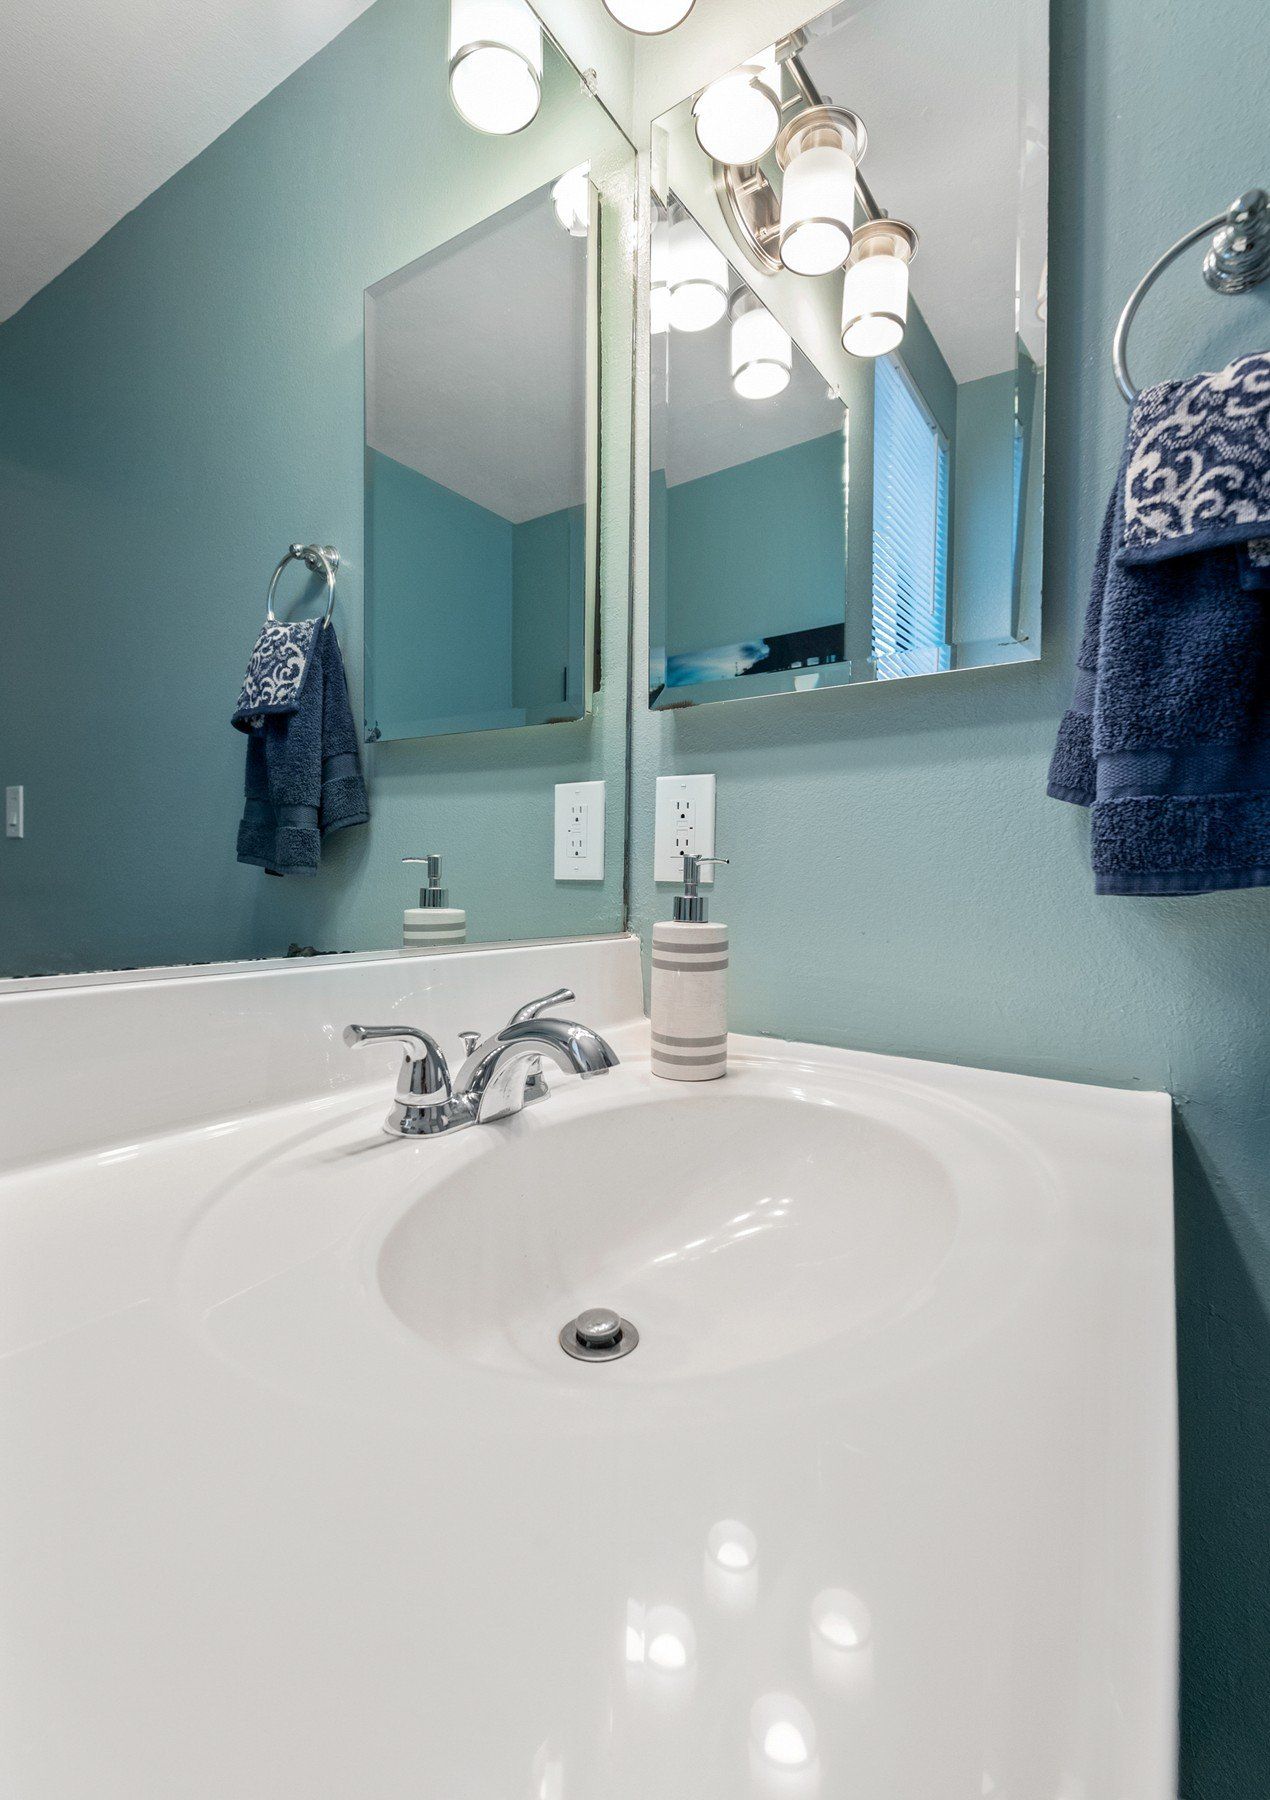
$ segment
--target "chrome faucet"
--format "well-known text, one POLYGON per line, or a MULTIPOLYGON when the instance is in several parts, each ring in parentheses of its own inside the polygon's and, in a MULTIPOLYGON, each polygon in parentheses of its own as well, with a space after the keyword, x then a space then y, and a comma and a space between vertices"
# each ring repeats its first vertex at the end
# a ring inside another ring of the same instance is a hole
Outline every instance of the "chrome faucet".
POLYGON ((462 1033, 468 1055, 454 1084, 443 1052, 430 1034, 416 1028, 347 1026, 343 1038, 350 1047, 370 1041, 395 1040, 404 1043, 405 1053, 395 1101, 383 1128, 391 1135, 428 1136, 495 1121, 520 1111, 526 1103, 548 1097, 549 1090, 541 1071, 544 1057, 564 1072, 586 1078, 606 1072, 619 1061, 610 1046, 592 1029, 565 1019, 543 1016, 544 1008, 574 999, 572 990, 562 989, 519 1008, 507 1025, 481 1042, 475 1032, 462 1033))

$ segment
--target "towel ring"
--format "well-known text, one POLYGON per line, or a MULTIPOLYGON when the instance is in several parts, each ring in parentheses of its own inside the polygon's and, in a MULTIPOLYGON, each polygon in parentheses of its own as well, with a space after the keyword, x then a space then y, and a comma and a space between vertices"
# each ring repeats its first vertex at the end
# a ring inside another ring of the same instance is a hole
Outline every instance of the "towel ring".
POLYGON ((1238 197, 1226 210, 1183 235, 1158 258, 1133 291, 1120 316, 1113 339, 1112 362, 1116 383, 1124 399, 1131 404, 1139 397, 1127 368, 1126 349, 1129 330, 1143 299, 1156 280, 1176 258, 1205 236, 1213 238, 1203 262, 1203 278, 1209 287, 1220 294, 1242 294, 1270 276, 1270 197, 1262 189, 1252 189, 1238 197))
POLYGON ((338 550, 333 546, 305 545, 292 543, 275 569, 268 588, 266 622, 273 622, 275 618, 273 607, 274 595, 281 575, 291 560, 303 561, 313 573, 323 573, 327 584, 328 602, 322 622, 324 627, 330 624, 334 607, 335 574, 340 562, 338 550))

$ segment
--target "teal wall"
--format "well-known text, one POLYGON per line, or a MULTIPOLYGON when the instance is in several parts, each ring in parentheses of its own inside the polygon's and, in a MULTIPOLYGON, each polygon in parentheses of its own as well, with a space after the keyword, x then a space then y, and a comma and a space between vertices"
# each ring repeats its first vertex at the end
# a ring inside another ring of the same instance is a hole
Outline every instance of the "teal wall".
POLYGON ((1011 618, 1014 515, 1013 467, 1016 378, 1014 369, 959 385, 957 399, 957 428, 953 459, 953 602, 951 631, 954 642, 976 642, 1009 632, 1011 618))
POLYGON ((581 717, 585 589, 585 510, 576 506, 516 524, 383 454, 368 448, 366 568, 373 602, 366 622, 367 642, 373 644, 367 683, 367 716, 387 739, 504 727, 517 715, 530 725, 581 717))
MULTIPOLYGON (((1044 797, 1045 768, 1068 690, 1096 535, 1126 419, 1108 358, 1118 308, 1160 248, 1268 173, 1270 44, 1261 0, 1144 6, 1137 0, 1055 0, 1053 15, 1052 173, 1045 651, 1040 663, 664 713, 636 712, 633 916, 644 933, 670 902, 651 882, 654 778, 660 772, 717 772, 719 852, 733 859, 715 884, 714 912, 732 928, 732 1024, 742 1029, 1092 1082, 1170 1090, 1176 1098, 1183 1563, 1183 1795, 1186 1800, 1247 1800, 1270 1792, 1270 892, 1250 891, 1189 900, 1094 898, 1085 814, 1044 797), (1199 134, 1177 129, 1181 117, 1209 119, 1199 134)), ((1134 328, 1134 360, 1140 381, 1210 365, 1270 339, 1270 290, 1236 301, 1207 294, 1194 257, 1164 281, 1134 328)))
POLYGON ((378 451, 367 450, 367 562, 373 593, 373 682, 368 683, 367 716, 387 737, 416 735, 429 721, 471 714, 478 729, 481 716, 508 712, 512 705, 512 624, 514 528, 508 520, 378 451), (462 632, 452 630, 454 620, 462 620, 462 632))
POLYGON ((843 618, 846 583, 846 495, 844 489, 844 437, 840 430, 667 489, 666 498, 666 558, 669 610, 669 653, 674 654, 828 624, 843 618), (790 554, 789 526, 799 520, 797 556, 790 554))
MULTIPOLYGON (((625 481, 607 483, 601 524, 607 671, 595 716, 575 724, 375 746, 367 756, 373 822, 332 839, 316 881, 273 880, 234 861, 244 742, 228 723, 277 557, 294 538, 334 542, 342 554, 336 616, 361 719, 363 545, 363 289, 582 159, 613 160, 621 138, 557 58, 549 57, 543 113, 514 141, 485 137, 464 127, 446 96, 446 0, 380 0, 0 328, 0 781, 26 784, 27 838, 0 842, 0 974, 285 952, 290 940, 351 949, 396 944, 413 886, 401 856, 439 850, 474 939, 594 932, 620 924, 628 521, 625 481), (552 864, 553 784, 603 776, 610 781, 606 883, 555 885, 552 864)), ((602 443, 619 477, 629 461, 629 301, 620 280, 630 234, 606 232, 604 298, 614 349, 605 369, 602 443)), ((302 586, 293 568, 282 596, 299 612, 302 586)))
POLYGON ((577 505, 516 524, 513 533, 512 686, 513 704, 523 709, 532 723, 580 714, 583 702, 585 599, 585 510, 577 505))

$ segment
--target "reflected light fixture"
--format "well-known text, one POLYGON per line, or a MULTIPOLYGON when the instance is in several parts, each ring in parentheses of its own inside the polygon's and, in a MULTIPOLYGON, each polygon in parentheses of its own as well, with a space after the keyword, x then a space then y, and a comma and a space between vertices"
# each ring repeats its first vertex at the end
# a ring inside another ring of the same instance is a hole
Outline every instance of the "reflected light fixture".
POLYGON ((590 206, 589 164, 582 164, 568 171, 555 182, 551 190, 552 205, 559 223, 573 237, 584 238, 588 235, 590 206))
POLYGON ((731 323, 731 370, 734 389, 740 398, 753 400, 770 399, 789 386, 792 368, 792 349, 790 336, 749 288, 742 287, 735 292, 729 304, 731 323))
POLYGON ((775 144, 781 125, 781 71, 774 46, 769 46, 746 64, 708 84, 693 104, 696 137, 703 151, 722 164, 737 166, 757 163, 775 144))
POLYGON ((728 265, 724 256, 691 218, 685 216, 674 221, 670 226, 668 242, 668 322, 677 330, 691 332, 707 329, 721 319, 727 309, 730 282, 728 265))
POLYGON ((858 116, 842 108, 820 105, 809 107, 788 122, 776 141, 776 157, 783 174, 780 204, 779 252, 782 265, 792 273, 808 276, 826 274, 845 265, 852 248, 855 210, 856 171, 867 144, 867 134, 858 116))
POLYGON ((539 111, 543 65, 542 27, 526 0, 450 0, 449 83, 452 101, 463 120, 478 131, 507 136, 528 127, 539 111))
POLYGON ((911 226, 896 220, 884 218, 866 222, 857 230, 843 285, 842 344, 851 355, 868 358, 888 354, 899 346, 904 336, 909 292, 909 265, 917 249, 917 235, 911 226))
POLYGON ((641 35, 660 35, 673 29, 683 22, 693 9, 694 0, 604 0, 605 9, 623 27, 641 35))

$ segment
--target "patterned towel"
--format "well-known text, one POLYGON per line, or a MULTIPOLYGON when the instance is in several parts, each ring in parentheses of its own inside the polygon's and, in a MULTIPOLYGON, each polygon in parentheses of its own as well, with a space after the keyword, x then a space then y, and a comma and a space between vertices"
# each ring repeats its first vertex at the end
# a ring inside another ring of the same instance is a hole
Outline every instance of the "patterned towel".
POLYGON ((231 721, 241 731, 248 732, 258 727, 266 716, 290 713, 296 710, 311 665, 321 619, 309 619, 289 624, 270 617, 262 627, 249 661, 242 688, 231 721))
POLYGON ((1091 843, 1096 892, 1103 894, 1191 894, 1270 883, 1270 496, 1270 354, 1242 358, 1219 373, 1145 389, 1132 409, 1120 474, 1103 522, 1072 703, 1061 725, 1047 783, 1050 796, 1092 808, 1091 843))
POLYGON ((1226 545, 1238 546, 1241 582, 1252 589, 1270 585, 1270 353, 1256 353, 1235 360, 1220 372, 1156 385, 1141 392, 1132 409, 1124 469, 1124 514, 1120 559, 1127 565, 1138 565, 1226 545))
POLYGON ((293 697, 280 679, 256 691, 269 696, 253 725, 248 725, 244 814, 238 830, 237 861, 265 868, 269 874, 313 876, 318 872, 323 841, 330 833, 368 821, 369 809, 342 659, 334 627, 323 629, 320 619, 306 648, 307 665, 298 679, 289 674, 297 689, 293 697))

